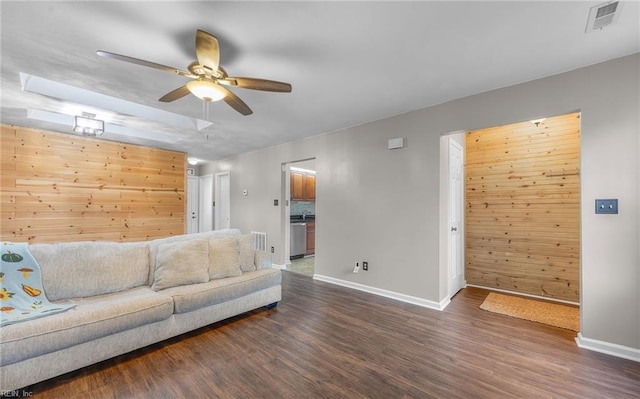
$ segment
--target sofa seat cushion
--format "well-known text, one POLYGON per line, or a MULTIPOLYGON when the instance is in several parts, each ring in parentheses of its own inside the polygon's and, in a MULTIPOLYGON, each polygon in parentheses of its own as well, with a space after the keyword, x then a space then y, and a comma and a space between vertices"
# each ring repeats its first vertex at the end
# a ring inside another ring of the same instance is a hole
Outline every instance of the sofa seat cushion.
POLYGON ((174 287, 159 292, 172 297, 174 302, 174 313, 184 313, 212 305, 235 299, 248 294, 275 286, 280 285, 282 277, 280 269, 263 269, 245 273, 240 276, 215 280, 211 280, 206 283, 174 287))
POLYGON ((108 335, 167 319, 172 315, 173 306, 171 297, 154 292, 148 287, 138 287, 126 291, 85 298, 73 299, 76 307, 66 312, 6 326, 0 329, 0 345, 3 365, 13 363, 36 356, 52 352, 108 335))

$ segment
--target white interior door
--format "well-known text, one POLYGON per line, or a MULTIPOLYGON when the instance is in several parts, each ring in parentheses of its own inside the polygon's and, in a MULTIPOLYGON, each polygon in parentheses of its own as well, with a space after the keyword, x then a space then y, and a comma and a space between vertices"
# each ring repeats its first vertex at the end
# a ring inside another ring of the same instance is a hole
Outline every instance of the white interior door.
POLYGON ((199 177, 199 232, 205 232, 213 229, 213 175, 206 175, 199 177))
POLYGON ((463 164, 463 147, 453 139, 449 137, 449 247, 448 255, 449 261, 449 296, 451 297, 465 286, 464 277, 464 258, 463 235, 464 187, 463 164))
POLYGON ((198 177, 194 176, 188 176, 187 181, 187 214, 185 218, 186 222, 186 230, 187 234, 197 233, 199 226, 198 218, 199 196, 199 188, 198 177))
POLYGON ((216 230, 230 228, 230 172, 222 172, 215 175, 215 219, 214 224, 216 230))

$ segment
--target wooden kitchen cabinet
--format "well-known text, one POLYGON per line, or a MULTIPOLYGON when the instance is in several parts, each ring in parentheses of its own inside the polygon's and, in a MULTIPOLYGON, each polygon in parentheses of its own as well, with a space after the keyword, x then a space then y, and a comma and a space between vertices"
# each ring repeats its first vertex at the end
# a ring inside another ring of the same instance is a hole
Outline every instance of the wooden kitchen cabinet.
POLYGON ((296 172, 292 171, 291 174, 291 181, 290 185, 291 195, 291 199, 300 201, 304 200, 304 173, 300 172, 296 172))
POLYGON ((306 251, 305 255, 311 255, 315 253, 315 221, 307 221, 306 224, 306 251))
POLYGON ((304 179, 304 197, 306 201, 315 201, 316 195, 315 196, 316 188, 316 176, 313 174, 305 174, 304 179))
POLYGON ((316 177, 315 175, 297 171, 291 171, 290 185, 291 195, 291 200, 296 201, 315 201, 315 195, 316 177))

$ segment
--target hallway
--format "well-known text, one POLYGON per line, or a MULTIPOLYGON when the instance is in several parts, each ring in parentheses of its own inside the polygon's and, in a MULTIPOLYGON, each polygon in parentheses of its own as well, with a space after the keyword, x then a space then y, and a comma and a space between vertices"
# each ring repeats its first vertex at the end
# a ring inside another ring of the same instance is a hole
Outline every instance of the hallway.
POLYGON ((287 270, 296 273, 311 277, 314 275, 315 258, 313 255, 305 257, 291 260, 291 264, 287 266, 287 270))

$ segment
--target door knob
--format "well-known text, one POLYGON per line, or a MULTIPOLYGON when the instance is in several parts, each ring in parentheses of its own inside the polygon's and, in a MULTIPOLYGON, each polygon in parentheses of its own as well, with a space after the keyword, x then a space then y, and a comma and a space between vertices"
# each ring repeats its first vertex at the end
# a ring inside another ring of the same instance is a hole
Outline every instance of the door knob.
POLYGON ((451 227, 451 231, 457 231, 457 227, 451 227))

